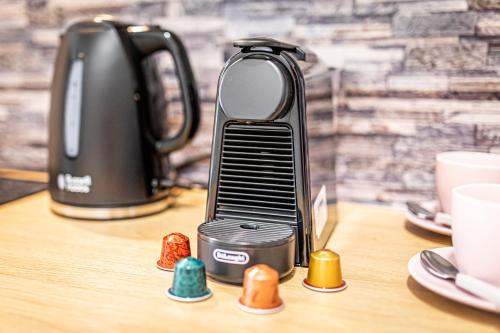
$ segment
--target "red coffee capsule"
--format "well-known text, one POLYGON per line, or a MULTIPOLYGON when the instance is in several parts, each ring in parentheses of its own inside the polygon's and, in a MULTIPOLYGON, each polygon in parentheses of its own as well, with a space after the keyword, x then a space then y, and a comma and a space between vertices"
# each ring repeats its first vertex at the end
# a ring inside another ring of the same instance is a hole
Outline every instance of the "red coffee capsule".
POLYGON ((163 238, 163 242, 161 256, 157 263, 157 267, 162 270, 173 271, 177 261, 183 258, 191 255, 189 239, 188 237, 180 233, 172 233, 167 235, 163 238))

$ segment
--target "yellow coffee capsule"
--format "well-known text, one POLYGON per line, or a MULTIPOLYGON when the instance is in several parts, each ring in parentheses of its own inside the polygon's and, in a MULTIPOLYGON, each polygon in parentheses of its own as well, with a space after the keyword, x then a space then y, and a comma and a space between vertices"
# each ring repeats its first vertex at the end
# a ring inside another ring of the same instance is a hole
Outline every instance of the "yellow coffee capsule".
POLYGON ((326 292, 333 292, 340 291, 346 288, 347 286, 345 282, 342 278, 342 273, 341 269, 340 256, 336 253, 328 249, 322 249, 311 253, 310 258, 307 278, 303 280, 303 285, 307 288, 315 291, 326 292))

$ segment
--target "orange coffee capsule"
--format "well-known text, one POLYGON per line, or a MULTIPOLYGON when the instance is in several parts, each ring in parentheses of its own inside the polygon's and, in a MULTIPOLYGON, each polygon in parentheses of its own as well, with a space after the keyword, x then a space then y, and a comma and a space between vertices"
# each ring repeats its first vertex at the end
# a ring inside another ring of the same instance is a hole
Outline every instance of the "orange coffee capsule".
POLYGON ((315 291, 326 292, 334 292, 343 290, 347 287, 346 283, 342 279, 342 275, 340 261, 340 256, 336 253, 328 249, 322 249, 311 253, 307 278, 303 280, 303 285, 307 288, 315 291))
POLYGON ((189 239, 188 237, 180 233, 173 233, 166 235, 163 239, 162 249, 160 258, 157 262, 157 267, 162 270, 173 271, 177 261, 183 258, 191 255, 189 239))
POLYGON ((279 275, 277 271, 269 266, 264 264, 258 264, 246 269, 244 273, 243 289, 243 293, 238 303, 239 307, 244 311, 257 314, 268 314, 275 313, 283 309, 284 305, 283 302, 279 296, 278 288, 279 280, 279 275))

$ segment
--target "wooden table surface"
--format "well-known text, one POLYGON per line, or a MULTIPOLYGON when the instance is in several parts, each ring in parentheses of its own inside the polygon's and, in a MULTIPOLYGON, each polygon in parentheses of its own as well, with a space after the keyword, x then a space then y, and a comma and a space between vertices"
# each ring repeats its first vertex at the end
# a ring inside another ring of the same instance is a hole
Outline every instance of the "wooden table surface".
POLYGON ((341 254, 344 277, 348 284, 346 291, 334 294, 315 293, 302 287, 301 282, 307 272, 304 268, 296 268, 293 277, 280 284, 280 293, 286 305, 284 311, 275 315, 259 316, 241 312, 235 304, 242 288, 208 281, 215 295, 207 301, 191 304, 177 303, 167 298, 163 291, 171 284, 172 273, 158 270, 154 265, 160 254, 162 236, 173 231, 185 233, 191 237, 192 252, 196 254, 196 226, 203 221, 206 193, 202 191, 185 191, 180 196, 176 207, 159 214, 139 219, 110 222, 77 221, 56 216, 48 210, 49 196, 43 192, 0 206, 0 332, 185 332, 281 332, 285 331, 308 332, 419 332, 428 331, 451 332, 500 332, 500 316, 481 311, 444 299, 419 286, 407 273, 407 262, 411 256, 423 249, 450 245, 447 237, 432 234, 407 225, 401 211, 384 207, 344 203, 340 205, 340 221, 327 246, 341 254))

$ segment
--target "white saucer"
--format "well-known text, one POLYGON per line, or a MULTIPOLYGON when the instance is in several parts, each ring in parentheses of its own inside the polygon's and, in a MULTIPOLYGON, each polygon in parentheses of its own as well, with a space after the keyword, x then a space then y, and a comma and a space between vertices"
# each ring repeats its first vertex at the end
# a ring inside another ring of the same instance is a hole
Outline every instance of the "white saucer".
MULTIPOLYGON (((449 226, 439 224, 431 220, 419 218, 407 209, 406 210, 405 215, 407 220, 411 223, 422 228, 442 235, 451 236, 452 230, 449 226)), ((434 201, 429 202, 424 202, 420 203, 422 206, 432 212, 436 210, 437 203, 434 201)))
MULTIPOLYGON (((454 282, 438 278, 428 273, 422 265, 420 259, 420 253, 416 253, 408 262, 408 269, 411 276, 422 286, 446 298, 480 309, 496 313, 500 313, 500 307, 496 307, 494 304, 473 295, 455 286, 454 282)), ((434 249, 432 251, 439 254, 452 263, 456 265, 455 259, 453 253, 453 247, 446 247, 434 249)))

